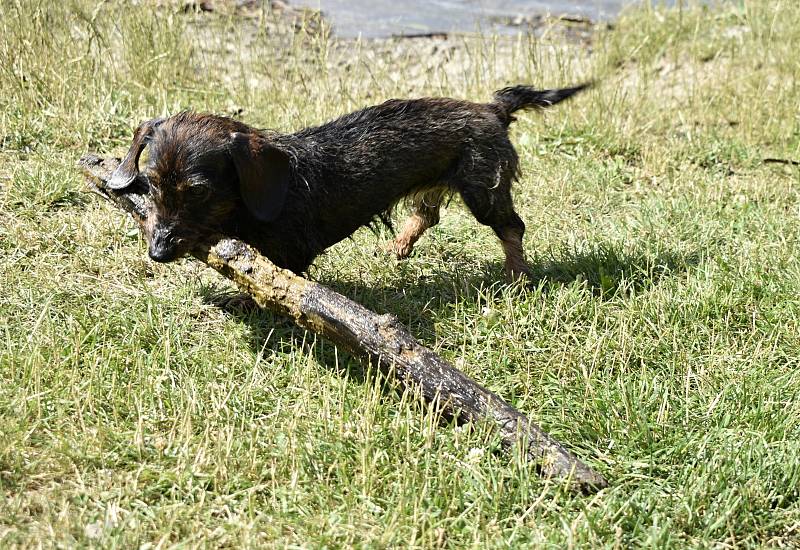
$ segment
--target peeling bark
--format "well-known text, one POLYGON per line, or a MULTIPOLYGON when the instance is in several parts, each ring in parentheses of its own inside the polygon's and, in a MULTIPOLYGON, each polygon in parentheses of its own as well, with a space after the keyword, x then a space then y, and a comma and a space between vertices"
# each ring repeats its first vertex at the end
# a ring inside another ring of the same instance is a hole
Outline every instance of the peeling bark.
MULTIPOLYGON (((428 348, 417 342, 394 316, 377 314, 326 287, 279 268, 244 242, 222 236, 191 251, 193 256, 215 269, 249 294, 260 307, 291 318, 298 326, 321 335, 361 359, 378 365, 382 373, 405 388, 417 389, 427 401, 435 401, 443 414, 472 422, 491 421, 496 427, 504 444, 509 447, 518 443, 525 446, 528 459, 537 462, 544 477, 564 478, 571 486, 584 492, 593 492, 608 486, 607 481, 574 456, 559 443, 498 396, 472 380, 428 348)), ((119 193, 107 188, 105 184, 118 164, 118 159, 87 155, 79 161, 92 190, 129 214, 141 224, 149 210, 146 190, 134 186, 119 193)))

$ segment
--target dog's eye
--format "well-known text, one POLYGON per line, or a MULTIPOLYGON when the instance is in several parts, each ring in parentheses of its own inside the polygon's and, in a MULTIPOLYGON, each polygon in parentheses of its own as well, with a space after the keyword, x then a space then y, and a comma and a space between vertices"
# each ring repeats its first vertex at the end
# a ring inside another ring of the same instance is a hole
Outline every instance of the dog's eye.
POLYGON ((197 198, 201 198, 206 196, 208 192, 208 188, 203 185, 193 185, 187 190, 192 196, 197 198))

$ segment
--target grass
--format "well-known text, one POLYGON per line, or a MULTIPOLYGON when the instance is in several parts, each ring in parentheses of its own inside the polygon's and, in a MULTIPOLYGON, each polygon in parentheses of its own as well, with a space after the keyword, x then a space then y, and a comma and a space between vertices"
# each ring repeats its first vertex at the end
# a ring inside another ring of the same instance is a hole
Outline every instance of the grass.
POLYGON ((764 157, 800 159, 800 8, 791 2, 731 2, 714 6, 629 10, 587 49, 552 42, 484 36, 439 42, 341 43, 323 34, 276 23, 268 13, 244 19, 224 11, 205 15, 115 2, 0 0, 0 436, 0 547, 243 547, 792 547, 800 544, 800 169, 761 162, 764 157), (490 431, 447 426, 412 394, 393 394, 374 374, 331 346, 271 315, 219 310, 213 299, 233 290, 216 275, 188 260, 168 265, 151 264, 132 222, 85 192, 74 161, 87 150, 123 152, 138 120, 187 108, 240 115, 247 123, 289 131, 389 97, 435 94, 486 100, 493 90, 520 81, 549 87, 591 78, 600 79, 596 89, 544 115, 524 114, 512 129, 524 166, 515 197, 528 227, 526 245, 538 280, 529 288, 501 285, 501 251, 492 234, 454 201, 411 259, 398 264, 374 253, 384 236, 362 231, 321 258, 310 275, 375 310, 396 314, 419 338, 522 410, 610 479, 612 487, 592 497, 577 496, 538 476, 516 453, 502 453, 490 431))

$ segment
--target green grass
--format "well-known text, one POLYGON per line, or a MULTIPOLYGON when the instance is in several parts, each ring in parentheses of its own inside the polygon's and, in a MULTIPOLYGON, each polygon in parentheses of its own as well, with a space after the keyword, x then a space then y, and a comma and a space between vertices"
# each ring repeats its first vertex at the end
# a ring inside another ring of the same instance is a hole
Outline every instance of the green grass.
POLYGON ((271 22, 270 14, 244 19, 225 13, 198 15, 115 2, 0 0, 0 475, 0 546, 196 547, 238 546, 319 547, 788 547, 800 544, 800 168, 760 162, 763 157, 800 158, 800 8, 793 2, 734 2, 717 6, 629 11, 593 41, 592 50, 532 39, 453 38, 432 55, 430 43, 353 44, 271 22), (192 261, 153 265, 132 222, 85 191, 74 161, 87 150, 122 153, 138 120, 187 108, 225 113, 243 109, 243 121, 289 131, 392 96, 444 95, 485 100, 493 90, 518 81, 553 87, 598 77, 596 89, 546 114, 523 114, 512 130, 524 171, 514 195, 528 227, 525 244, 538 279, 530 288, 502 285, 501 247, 455 200, 409 261, 398 263, 375 254, 383 238, 363 230, 322 257, 310 275, 377 311, 395 313, 421 340, 522 410, 608 478, 612 487, 594 496, 577 496, 542 478, 516 454, 502 452, 490 431, 450 427, 411 393, 392 393, 375 374, 328 344, 272 315, 221 311, 214 297, 233 291, 225 280, 192 261))

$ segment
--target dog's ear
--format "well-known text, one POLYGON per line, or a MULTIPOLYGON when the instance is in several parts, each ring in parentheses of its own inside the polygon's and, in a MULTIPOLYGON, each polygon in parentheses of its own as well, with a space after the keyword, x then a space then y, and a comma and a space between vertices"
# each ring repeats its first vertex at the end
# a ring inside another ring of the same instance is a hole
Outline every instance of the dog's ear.
POLYGON ((107 187, 114 190, 120 190, 130 186, 139 174, 138 161, 143 150, 152 135, 154 130, 163 122, 164 119, 158 118, 142 122, 135 131, 132 143, 126 155, 107 183, 107 187))
POLYGON ((289 155, 271 144, 261 135, 236 132, 231 135, 231 153, 238 175, 240 192, 247 209, 259 220, 265 222, 274 221, 279 215, 285 203, 291 175, 291 167, 289 155))

